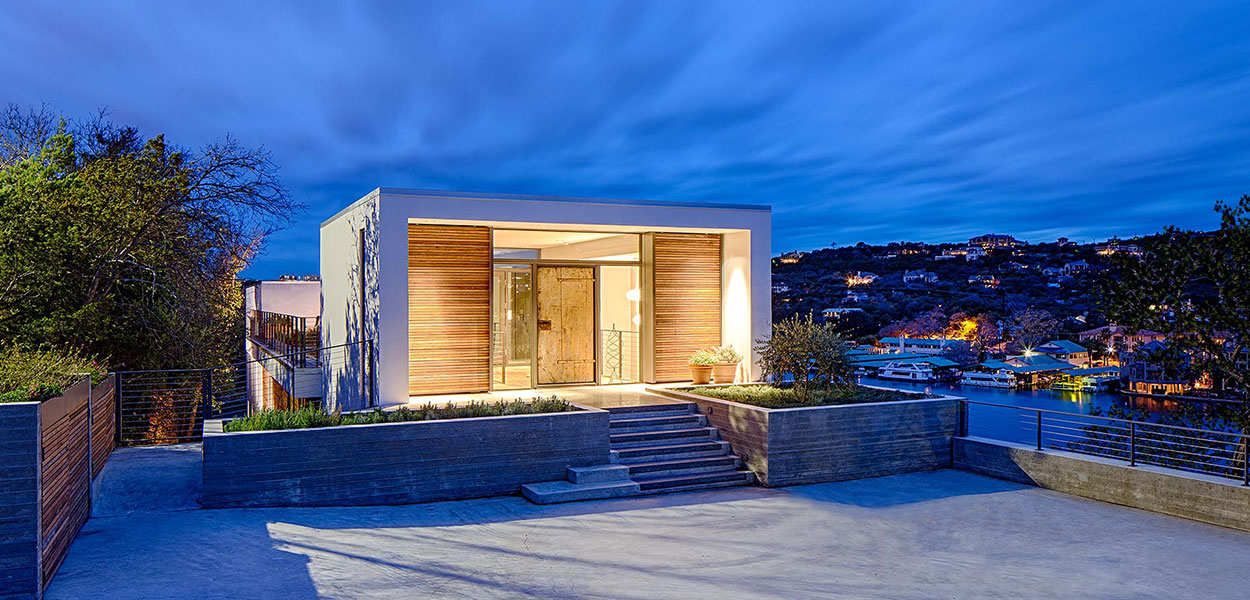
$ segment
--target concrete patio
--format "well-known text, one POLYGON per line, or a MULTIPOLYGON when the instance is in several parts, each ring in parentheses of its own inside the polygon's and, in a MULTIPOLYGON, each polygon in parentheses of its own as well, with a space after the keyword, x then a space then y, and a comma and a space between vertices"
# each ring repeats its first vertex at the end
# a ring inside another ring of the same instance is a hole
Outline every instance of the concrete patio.
POLYGON ((776 489, 748 488, 538 507, 518 497, 391 507, 181 511, 93 519, 84 527, 46 598, 629 598, 1226 598, 1244 597, 1249 582, 1243 558, 1250 555, 1249 534, 949 470, 874 479, 776 489))

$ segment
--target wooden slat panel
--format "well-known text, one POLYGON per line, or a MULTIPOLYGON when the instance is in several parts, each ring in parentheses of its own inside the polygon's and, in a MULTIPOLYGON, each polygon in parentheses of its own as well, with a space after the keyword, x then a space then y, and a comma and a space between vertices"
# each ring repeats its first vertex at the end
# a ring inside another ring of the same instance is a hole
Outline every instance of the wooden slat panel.
POLYGON ((89 396, 85 396, 59 419, 53 422, 43 422, 42 429, 41 499, 43 554, 42 562, 44 587, 48 584, 59 567, 72 541, 88 518, 89 504, 90 457, 88 451, 89 425, 87 415, 89 396))
POLYGON ((92 477, 97 476, 104 466, 115 445, 115 407, 114 378, 110 377, 92 391, 92 417, 91 430, 92 477))
POLYGON ((687 381, 691 378, 687 359, 695 350, 721 344, 721 235, 654 233, 653 240, 654 291, 653 295, 655 382, 687 381))
POLYGON ((408 257, 409 315, 409 393, 413 395, 486 391, 489 387, 491 240, 489 228, 481 227, 409 224, 408 257))

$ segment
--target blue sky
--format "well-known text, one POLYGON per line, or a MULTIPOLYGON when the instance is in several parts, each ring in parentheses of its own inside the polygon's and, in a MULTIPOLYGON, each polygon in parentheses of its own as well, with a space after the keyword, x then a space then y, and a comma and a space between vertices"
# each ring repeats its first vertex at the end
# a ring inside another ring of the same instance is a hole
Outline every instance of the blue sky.
POLYGON ((768 204, 774 207, 774 251, 895 240, 952 241, 993 230, 1037 241, 1063 236, 1083 240, 1153 232, 1168 224, 1214 228, 1213 203, 1250 193, 1250 4, 1243 2, 769 2, 247 2, 0 2, 0 102, 46 104, 77 118, 106 107, 114 120, 192 147, 230 133, 244 143, 270 149, 288 189, 310 209, 288 230, 275 235, 248 276, 317 272, 317 225, 343 206, 378 186, 768 204))

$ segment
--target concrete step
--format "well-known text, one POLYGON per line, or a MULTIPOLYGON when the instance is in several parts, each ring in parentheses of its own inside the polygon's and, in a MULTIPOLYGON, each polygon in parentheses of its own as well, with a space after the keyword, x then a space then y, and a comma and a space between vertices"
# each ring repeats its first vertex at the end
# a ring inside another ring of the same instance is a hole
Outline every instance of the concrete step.
POLYGON ((675 414, 692 414, 697 412, 693 403, 683 402, 674 402, 651 405, 612 407, 607 409, 610 414, 610 419, 651 417, 656 416, 671 416, 675 414))
POLYGON ((726 485, 748 485, 754 482, 754 475, 751 471, 739 470, 727 470, 717 472, 674 476, 654 477, 635 477, 634 481, 638 483, 641 492, 648 492, 703 489, 709 486, 722 487, 726 485))
POLYGON ((537 504, 545 504, 632 496, 640 494, 639 484, 633 481, 628 480, 620 482, 588 483, 579 484, 568 481, 555 481, 521 485, 522 496, 537 504))
POLYGON ((710 441, 719 439, 719 431, 713 427, 696 427, 696 428, 624 433, 614 433, 610 435, 611 449, 622 449, 636 447, 644 445, 663 445, 679 443, 689 443, 697 441, 710 441))
POLYGON ((641 490, 638 495, 646 495, 676 493, 732 487, 741 487, 752 485, 755 481, 754 476, 752 473, 751 476, 746 482, 736 480, 697 484, 686 486, 680 486, 654 489, 652 490, 641 490))
POLYGON ((671 444, 618 449, 612 451, 618 456, 620 464, 628 465, 642 462, 713 456, 722 456, 730 453, 730 445, 720 439, 700 442, 671 444))
POLYGON ((570 467, 565 471, 568 481, 580 484, 617 482, 630 480, 630 468, 623 465, 608 464, 610 465, 598 465, 586 467, 570 467))
POLYGON ((728 470, 736 470, 742 467, 742 461, 735 455, 715 456, 641 462, 625 465, 631 478, 673 476, 716 472, 728 470))
POLYGON ((681 415, 615 419, 610 421, 610 432, 615 433, 620 433, 642 431, 653 431, 675 429, 682 429, 707 426, 706 416, 699 414, 679 414, 681 415))

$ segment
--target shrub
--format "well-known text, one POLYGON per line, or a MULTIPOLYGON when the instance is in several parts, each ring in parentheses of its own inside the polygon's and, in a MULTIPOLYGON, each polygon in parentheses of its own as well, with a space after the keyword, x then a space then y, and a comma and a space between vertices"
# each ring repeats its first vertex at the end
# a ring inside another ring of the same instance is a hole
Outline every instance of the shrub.
POLYGON ((757 340, 756 350, 760 355, 763 374, 776 385, 787 384, 793 389, 797 399, 802 403, 808 403, 812 390, 831 392, 834 388, 854 386, 854 367, 849 354, 850 344, 837 333, 832 323, 816 324, 810 314, 803 319, 796 315, 774 324, 770 337, 757 340))
POLYGON ((413 407, 407 406, 391 411, 385 411, 380 408, 365 412, 349 413, 332 413, 319 406, 309 406, 294 410, 275 409, 262 411, 246 417, 227 421, 223 427, 226 432, 281 430, 418 421, 564 412, 576 410, 571 404, 562 399, 553 396, 536 398, 529 402, 522 400, 501 400, 493 402, 482 402, 474 401, 458 405, 449 403, 443 406, 427 405, 413 407))
POLYGON ((95 381, 103 378, 105 369, 98 363, 73 349, 40 349, 32 350, 15 347, 0 350, 0 402, 43 401, 60 395, 65 388, 79 381, 83 373, 90 373, 95 381))
POLYGON ((743 356, 734 349, 732 345, 726 345, 724 346, 716 346, 711 349, 717 363, 737 363, 743 360, 743 356))
POLYGON ((693 366, 708 366, 713 365, 718 361, 715 353, 710 350, 705 349, 701 349, 693 353, 689 359, 689 364, 693 366))

